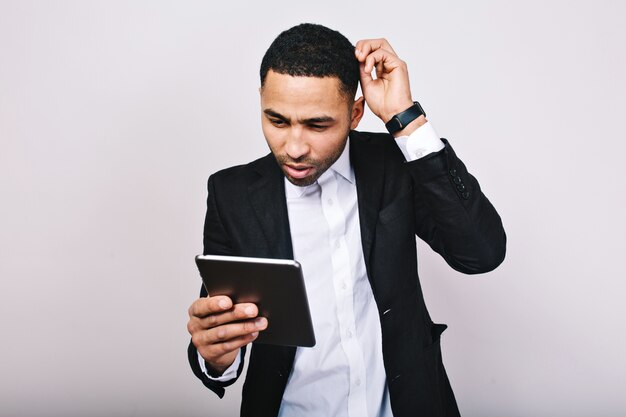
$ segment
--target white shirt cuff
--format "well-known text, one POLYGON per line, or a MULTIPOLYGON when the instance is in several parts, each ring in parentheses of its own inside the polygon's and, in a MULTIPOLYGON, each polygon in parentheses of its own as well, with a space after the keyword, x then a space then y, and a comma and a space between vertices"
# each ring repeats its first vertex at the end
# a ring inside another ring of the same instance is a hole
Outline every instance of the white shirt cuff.
POLYGON ((209 379, 220 382, 226 382, 236 378, 238 369, 240 365, 241 361, 241 354, 240 351, 233 363, 226 369, 222 375, 218 377, 214 377, 209 374, 207 370, 204 358, 198 353, 198 359, 200 367, 203 372, 209 379))
POLYGON ((407 161, 412 161, 423 157, 431 153, 441 151, 445 146, 430 123, 431 122, 427 122, 421 126, 408 136, 402 136, 395 138, 397 144, 404 155, 407 161))

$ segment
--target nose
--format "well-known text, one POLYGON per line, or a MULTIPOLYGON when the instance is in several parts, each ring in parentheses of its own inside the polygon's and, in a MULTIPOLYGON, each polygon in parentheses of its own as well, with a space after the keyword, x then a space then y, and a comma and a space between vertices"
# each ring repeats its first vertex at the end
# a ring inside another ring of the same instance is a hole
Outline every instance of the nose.
POLYGON ((290 158, 294 160, 297 160, 306 156, 309 152, 310 148, 308 142, 304 136, 302 128, 298 126, 295 126, 290 129, 291 130, 286 142, 285 147, 285 151, 290 158))

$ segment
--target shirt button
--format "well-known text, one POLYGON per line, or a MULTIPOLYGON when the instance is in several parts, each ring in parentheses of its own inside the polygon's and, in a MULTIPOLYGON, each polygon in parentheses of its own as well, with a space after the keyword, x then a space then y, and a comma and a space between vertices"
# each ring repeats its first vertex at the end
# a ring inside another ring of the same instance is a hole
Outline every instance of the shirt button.
POLYGON ((341 285, 341 289, 345 290, 347 287, 346 283, 344 282, 342 282, 341 285))
POLYGON ((333 204, 333 199, 328 199, 327 201, 330 206, 334 205, 333 204))
POLYGON ((338 250, 341 246, 341 242, 339 241, 337 241, 335 245, 335 246, 338 250))
POLYGON ((355 381, 355 385, 358 386, 362 385, 361 384, 361 380, 357 378, 355 381))
POLYGON ((349 329, 346 334, 348 338, 351 338, 352 337, 352 333, 349 329))

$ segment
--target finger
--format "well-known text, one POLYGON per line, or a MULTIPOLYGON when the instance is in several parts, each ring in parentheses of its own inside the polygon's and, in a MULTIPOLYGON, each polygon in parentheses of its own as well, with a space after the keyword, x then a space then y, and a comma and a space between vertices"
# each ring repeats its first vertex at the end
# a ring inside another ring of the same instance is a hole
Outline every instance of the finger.
POLYGON ((375 70, 376 68, 376 74, 377 78, 380 78, 384 71, 384 64, 381 60, 381 62, 376 63, 375 70))
POLYGON ((239 349, 244 346, 256 340, 259 334, 258 331, 250 334, 234 338, 222 343, 214 344, 206 346, 202 346, 197 349, 201 356, 207 361, 212 362, 239 349))
POLYGON ((372 52, 378 49, 382 48, 390 50, 393 50, 389 44, 385 39, 365 39, 357 42, 355 49, 360 52, 357 54, 364 58, 372 52))
POLYGON ((360 66, 360 78, 361 86, 362 90, 367 89, 368 85, 374 81, 374 80, 371 74, 371 70, 370 72, 365 71, 365 65, 364 63, 360 63, 359 68, 360 66))
POLYGON ((258 332, 266 329, 268 325, 268 320, 264 317, 258 317, 256 319, 222 325, 202 332, 198 332, 192 336, 192 342, 195 337, 200 345, 207 345, 226 342, 232 339, 258 332))
POLYGON ((399 66, 402 62, 399 58, 390 52, 384 49, 378 49, 367 56, 365 63, 365 71, 371 72, 375 67, 380 71, 387 70, 389 72, 399 66))
POLYGON ((214 296, 212 297, 203 297, 196 300, 190 307, 188 312, 190 317, 203 317, 230 309, 233 304, 231 299, 226 296, 214 296))
POLYGON ((373 52, 379 49, 384 49, 397 56, 396 52, 393 49, 389 43, 386 39, 380 38, 382 39, 367 39, 358 41, 355 47, 355 54, 357 58, 360 62, 364 62, 368 55, 373 52))
POLYGON ((374 67, 380 68, 379 72, 376 73, 378 78, 383 72, 389 73, 402 64, 401 60, 391 52, 384 49, 378 49, 367 56, 365 60, 365 64, 364 71, 371 73, 374 67), (379 66, 380 63, 383 66, 379 66))
POLYGON ((256 305, 251 303, 239 303, 241 304, 236 304, 230 309, 224 312, 212 314, 204 317, 193 317, 189 320, 188 329, 190 333, 201 330, 206 330, 221 325, 252 318, 258 316, 258 309, 256 305))

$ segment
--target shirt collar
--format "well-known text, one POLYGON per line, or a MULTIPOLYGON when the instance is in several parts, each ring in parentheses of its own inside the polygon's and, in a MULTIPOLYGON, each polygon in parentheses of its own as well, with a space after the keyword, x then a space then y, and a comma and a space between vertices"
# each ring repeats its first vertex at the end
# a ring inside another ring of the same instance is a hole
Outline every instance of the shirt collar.
MULTIPOLYGON (((335 172, 353 185, 355 182, 354 170, 350 162, 349 151, 350 143, 349 138, 346 142, 344 149, 339 157, 327 171, 323 173, 321 177, 324 177, 335 172)), ((285 176, 284 183, 285 181, 286 198, 299 198, 311 193, 317 189, 318 185, 318 181, 308 186, 299 186, 292 184, 285 176)))
POLYGON ((354 170, 350 162, 349 150, 350 144, 350 140, 348 139, 342 153, 335 163, 329 168, 340 175, 350 183, 354 184, 355 180, 354 170))

